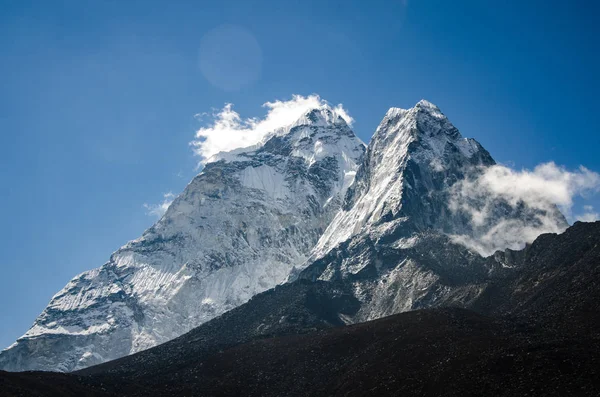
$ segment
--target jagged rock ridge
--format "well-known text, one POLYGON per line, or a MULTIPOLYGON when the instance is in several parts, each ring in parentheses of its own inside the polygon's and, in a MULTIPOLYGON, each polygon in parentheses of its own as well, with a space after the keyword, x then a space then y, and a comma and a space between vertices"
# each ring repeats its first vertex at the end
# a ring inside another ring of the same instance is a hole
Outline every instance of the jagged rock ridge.
MULTIPOLYGON (((534 221, 535 210, 522 206, 514 207, 498 198, 494 206, 496 213, 483 224, 475 225, 467 214, 453 210, 449 204, 453 186, 459 181, 476 176, 495 163, 489 153, 474 139, 463 138, 437 106, 422 100, 412 109, 390 109, 375 132, 352 186, 348 191, 343 207, 330 224, 312 252, 310 260, 295 269, 293 275, 304 279, 343 282, 352 286, 356 295, 363 303, 360 311, 349 321, 360 322, 414 309, 452 305, 468 306, 484 291, 489 276, 508 271, 498 263, 486 261, 482 256, 456 243, 454 235, 467 235, 477 239, 502 220, 521 219, 534 221)), ((557 209, 551 214, 545 214, 566 228, 567 222, 557 209)))

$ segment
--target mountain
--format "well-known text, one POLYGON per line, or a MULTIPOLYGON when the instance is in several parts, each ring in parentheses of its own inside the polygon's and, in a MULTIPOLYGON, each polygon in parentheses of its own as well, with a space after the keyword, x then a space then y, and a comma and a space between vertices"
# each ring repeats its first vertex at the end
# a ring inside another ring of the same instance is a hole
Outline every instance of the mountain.
POLYGON ((52 300, 27 333, 0 354, 0 369, 13 371, 34 370, 71 371, 118 358, 166 342, 247 301, 253 296, 285 281, 292 267, 303 263, 339 208, 364 152, 364 145, 354 134, 343 118, 329 106, 325 105, 309 111, 293 124, 272 132, 260 143, 252 147, 215 155, 173 202, 162 218, 138 239, 130 242, 111 255, 109 261, 101 267, 81 274, 70 281, 52 300))
POLYGON ((481 222, 474 222, 467 212, 452 208, 453 188, 458 182, 474 178, 496 163, 489 154, 476 140, 464 138, 436 106, 423 100, 409 110, 393 108, 388 111, 373 136, 353 184, 348 191, 342 208, 325 231, 305 264, 294 269, 294 277, 311 280, 345 282, 363 303, 359 312, 348 321, 362 322, 409 310, 450 305, 470 306, 485 289, 490 276, 510 272, 508 267, 484 259, 485 253, 466 248, 457 236, 480 240, 503 222, 518 221, 538 226, 540 215, 563 230, 569 225, 558 209, 543 214, 520 203, 515 206, 499 198, 484 197, 485 202, 477 202, 478 196, 472 199, 474 208, 482 208, 491 200, 493 212, 481 222))
POLYGON ((464 138, 437 106, 423 100, 410 109, 390 108, 380 124, 366 150, 339 114, 326 105, 308 112, 291 125, 273 132, 255 146, 216 155, 172 204, 162 219, 139 238, 117 251, 103 267, 75 278, 55 297, 30 330, 12 346, 0 354, 0 368, 11 370, 40 369, 71 371, 104 362, 166 342, 249 300, 253 296, 287 280, 328 281, 358 299, 357 310, 339 317, 343 323, 358 323, 412 310, 449 306, 470 307, 481 305, 496 280, 500 284, 519 272, 519 266, 487 258, 497 248, 514 247, 521 240, 489 242, 498 235, 498 225, 521 223, 542 231, 550 223, 553 230, 565 230, 568 225, 563 215, 554 207, 544 211, 496 197, 477 195, 468 198, 469 207, 455 206, 457 185, 476 179, 497 163, 476 140, 464 138), (471 207, 487 215, 474 220, 471 207))
POLYGON ((272 396, 347 395, 468 396, 492 395, 511 396, 555 396, 570 395, 593 396, 600 394, 600 287, 600 223, 577 223, 562 234, 544 234, 521 251, 505 250, 485 259, 491 266, 495 263, 512 266, 513 272, 488 277, 488 287, 471 308, 477 311, 454 308, 416 310, 346 327, 341 320, 357 312, 359 303, 342 285, 333 282, 298 280, 255 296, 247 303, 166 344, 73 374, 27 373, 0 373, 0 384, 7 395, 113 396, 222 395, 272 396))

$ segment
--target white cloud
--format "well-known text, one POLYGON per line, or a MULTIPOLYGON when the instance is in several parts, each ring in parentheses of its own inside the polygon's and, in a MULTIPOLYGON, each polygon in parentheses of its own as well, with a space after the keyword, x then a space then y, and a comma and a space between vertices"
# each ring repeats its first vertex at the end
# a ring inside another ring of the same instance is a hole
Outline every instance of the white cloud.
MULTIPOLYGON (((471 235, 454 236, 454 240, 488 256, 497 250, 506 248, 519 249, 543 233, 561 233, 567 226, 563 218, 557 211, 556 205, 571 220, 576 219, 572 215, 574 197, 586 195, 600 191, 600 175, 583 167, 575 171, 569 171, 551 162, 537 166, 533 171, 527 170, 517 171, 502 165, 498 165, 485 169, 476 179, 468 179, 455 184, 451 190, 450 209, 454 212, 461 212, 469 218, 473 231, 471 235)), ((588 209, 584 217, 588 218, 596 214, 588 209)))
POLYGON ((175 196, 171 191, 163 195, 163 201, 159 204, 150 204, 144 203, 143 206, 147 211, 147 215, 153 216, 159 218, 161 218, 167 210, 173 201, 175 196))
POLYGON ((339 104, 335 106, 333 110, 346 121, 347 124, 351 126, 353 124, 354 120, 343 106, 342 104, 339 104))
POLYGON ((600 220, 600 213, 599 213, 595 211, 593 206, 587 205, 586 204, 583 208, 585 212, 582 214, 577 215, 576 218, 578 221, 587 222, 594 222, 598 220, 600 220))
MULTIPOLYGON (((195 139, 191 143, 196 154, 201 157, 204 164, 212 156, 220 152, 233 150, 239 148, 251 146, 258 143, 270 133, 278 129, 291 125, 305 113, 309 110, 323 106, 329 106, 328 102, 314 94, 309 96, 293 95, 292 100, 268 102, 263 105, 267 109, 267 114, 261 118, 256 117, 243 119, 233 108, 231 103, 226 104, 220 111, 213 112, 211 122, 206 126, 201 128, 196 132, 195 139)), ((340 103, 331 109, 344 119, 349 125, 354 121, 340 103)), ((206 113, 199 116, 206 117, 206 113)))

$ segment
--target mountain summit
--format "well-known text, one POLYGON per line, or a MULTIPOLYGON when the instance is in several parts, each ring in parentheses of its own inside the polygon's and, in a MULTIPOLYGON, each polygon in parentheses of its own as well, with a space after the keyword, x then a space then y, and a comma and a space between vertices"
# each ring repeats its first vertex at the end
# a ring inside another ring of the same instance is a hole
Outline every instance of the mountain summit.
POLYGON ((453 219, 447 208, 448 187, 479 166, 490 166, 496 164, 488 153, 476 140, 464 138, 435 105, 423 100, 410 110, 392 108, 387 112, 372 138, 354 184, 350 190, 343 210, 336 217, 317 245, 314 255, 319 256, 356 234, 367 233, 375 237, 401 227, 413 230, 444 229, 456 233, 468 227, 460 220, 453 219))
POLYGON ((100 268, 86 272, 74 278, 55 296, 27 333, 0 355, 0 369, 15 371, 28 370, 71 371, 117 358, 163 343, 245 302, 254 295, 284 282, 292 267, 303 263, 340 206, 364 152, 364 145, 354 134, 342 117, 327 105, 306 113, 290 126, 274 131, 258 145, 214 156, 173 202, 162 218, 138 239, 130 242, 111 255, 109 261, 100 268))
MULTIPOLYGON (((513 206, 499 198, 494 201, 495 213, 480 224, 475 224, 468 214, 451 208, 453 187, 458 182, 475 177, 496 163, 488 152, 474 139, 463 138, 458 130, 436 106, 425 100, 410 109, 392 108, 387 112, 372 138, 353 184, 348 191, 342 208, 330 224, 311 253, 309 261, 294 269, 292 278, 330 281, 347 285, 361 302, 361 308, 354 316, 346 318, 347 322, 360 322, 414 309, 452 305, 467 307, 478 299, 491 275, 506 271, 502 266, 457 243, 456 235, 478 239, 501 223, 516 220, 535 222, 535 211, 525 206, 513 206)), ((557 208, 553 213, 545 215, 566 228, 567 222, 557 208)))

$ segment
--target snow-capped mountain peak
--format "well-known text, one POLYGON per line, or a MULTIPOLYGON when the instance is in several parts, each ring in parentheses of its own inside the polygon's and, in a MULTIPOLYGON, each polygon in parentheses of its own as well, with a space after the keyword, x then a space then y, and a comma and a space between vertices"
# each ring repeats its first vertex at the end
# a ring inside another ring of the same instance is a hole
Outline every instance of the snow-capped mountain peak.
POLYGON ((290 128, 303 125, 316 126, 348 125, 346 121, 340 113, 327 104, 309 110, 290 126, 290 128))
MULTIPOLYGON (((417 192, 417 184, 426 183, 421 192, 431 198, 431 194, 443 195, 454 174, 462 172, 459 168, 468 165, 474 166, 494 164, 493 158, 475 140, 463 138, 438 107, 426 101, 421 101, 410 109, 390 108, 378 127, 368 147, 363 163, 359 169, 354 185, 349 190, 343 211, 339 213, 330 225, 317 245, 313 254, 315 258, 323 255, 333 248, 354 235, 370 230, 380 230, 377 235, 390 225, 383 226, 381 219, 388 217, 400 218, 399 214, 403 213, 407 206, 426 202, 429 198, 416 195, 413 200, 406 199, 417 192)), ((428 220, 425 226, 432 226, 437 222, 431 208, 424 204, 421 216, 427 214, 428 220)))
POLYGON ((341 116, 327 105, 307 112, 290 126, 272 132, 259 144, 214 156, 173 202, 161 219, 138 239, 128 243, 112 255, 106 265, 75 277, 56 295, 28 332, 12 346, 0 354, 0 369, 13 370, 32 369, 70 371, 130 354, 169 340, 245 302, 256 294, 285 281, 292 267, 305 262, 311 250, 341 205, 346 190, 352 182, 365 147, 341 116))
MULTIPOLYGON (((500 201, 496 205, 500 219, 492 219, 482 228, 475 227, 464 214, 450 210, 451 189, 457 182, 478 174, 495 163, 489 153, 475 140, 464 138, 437 106, 427 101, 421 101, 410 109, 392 108, 388 110, 370 142, 353 184, 348 191, 344 204, 313 250, 310 259, 301 267, 295 269, 293 276, 305 279, 342 282, 349 284, 363 304, 356 316, 348 321, 364 321, 407 310, 446 304, 465 304, 478 296, 482 289, 479 285, 494 269, 484 262, 481 256, 455 243, 452 235, 466 235, 476 239, 488 228, 493 228, 495 222, 534 219, 528 208, 514 208, 500 201)), ((562 216, 557 210, 555 216, 559 222, 562 216)))
MULTIPOLYGON (((241 159, 239 155, 243 157, 250 152, 270 150, 274 148, 285 150, 295 147, 305 147, 310 143, 330 143, 345 146, 340 149, 344 152, 357 150, 355 143, 358 139, 362 144, 358 151, 364 151, 364 144, 356 136, 341 113, 326 103, 305 112, 293 122, 287 125, 281 126, 268 133, 260 142, 254 145, 225 152, 217 153, 205 162, 209 163, 219 161, 237 161, 241 159)), ((317 148, 317 152, 326 153, 322 148, 317 148)), ((330 148, 336 152, 337 148, 330 148)), ((357 157, 352 154, 350 158, 357 157)))
MULTIPOLYGON (((104 266, 76 277, 54 297, 29 332, 0 354, 0 369, 16 370, 37 369, 69 371, 137 352, 175 337, 249 300, 252 296, 296 277, 345 283, 362 303, 360 311, 343 321, 362 321, 416 308, 473 301, 483 290, 481 283, 496 269, 479 255, 456 243, 455 235, 477 239, 500 221, 531 221, 536 216, 524 206, 513 207, 501 201, 492 205, 496 212, 483 224, 474 225, 465 215, 448 207, 453 186, 495 164, 489 153, 475 140, 464 138, 437 106, 422 100, 410 109, 389 108, 367 147, 354 135, 341 111, 326 105, 311 109, 289 125, 272 131, 259 144, 214 156, 169 207, 164 216, 140 237, 115 252, 104 266)), ((558 212, 546 214, 560 222, 562 215, 558 212)))

